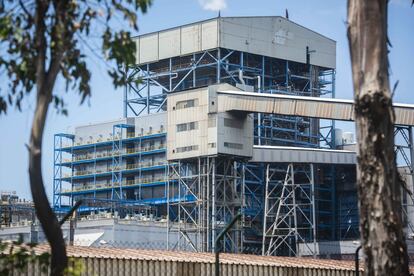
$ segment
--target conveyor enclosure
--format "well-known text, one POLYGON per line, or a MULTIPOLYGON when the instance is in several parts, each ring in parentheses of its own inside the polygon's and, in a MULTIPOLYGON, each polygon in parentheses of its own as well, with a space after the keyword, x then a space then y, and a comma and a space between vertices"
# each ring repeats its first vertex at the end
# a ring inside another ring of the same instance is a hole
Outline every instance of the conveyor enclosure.
MULTIPOLYGON (((295 116, 300 116, 327 119, 346 121, 354 121, 355 117, 354 110, 354 102, 350 100, 326 98, 302 96, 297 96, 274 94, 266 94, 238 91, 232 91, 228 90, 224 91, 217 91, 218 103, 218 112, 233 111, 240 111, 252 113, 262 113, 295 116)), ((393 104, 395 115, 395 125, 414 126, 414 105, 397 103, 393 104)))

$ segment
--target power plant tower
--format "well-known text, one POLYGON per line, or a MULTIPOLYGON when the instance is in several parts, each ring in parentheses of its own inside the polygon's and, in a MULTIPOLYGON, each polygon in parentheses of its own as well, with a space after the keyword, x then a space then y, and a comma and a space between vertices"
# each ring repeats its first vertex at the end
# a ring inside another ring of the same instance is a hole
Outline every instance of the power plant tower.
MULTIPOLYGON (((124 118, 111 121, 75 127, 74 134, 60 133, 55 135, 53 204, 56 212, 63 212, 80 199, 85 201, 79 213, 115 212, 121 217, 145 214, 158 221, 165 221, 165 243, 167 249, 203 252, 213 251, 215 238, 229 221, 240 211, 242 219, 225 237, 221 246, 225 252, 241 252, 268 255, 286 255, 290 256, 322 254, 321 245, 335 242, 359 239, 355 164, 356 160, 355 146, 352 135, 335 128, 335 120, 353 121, 353 102, 335 99, 336 42, 318 33, 280 16, 255 16, 250 17, 218 17, 136 37, 136 62, 127 67, 129 83, 124 92, 124 118)), ((412 190, 412 144, 413 106, 396 105, 396 149, 399 157, 406 165, 403 171, 412 190)), ((404 204, 406 216, 407 233, 411 232, 413 206, 411 196, 404 196, 404 204)))

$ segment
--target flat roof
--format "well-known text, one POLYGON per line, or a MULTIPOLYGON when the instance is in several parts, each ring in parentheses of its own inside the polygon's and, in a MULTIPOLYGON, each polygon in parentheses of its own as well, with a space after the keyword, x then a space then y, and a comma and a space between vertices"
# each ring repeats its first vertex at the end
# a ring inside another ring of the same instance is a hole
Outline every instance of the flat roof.
POLYGON ((159 32, 167 31, 182 27, 190 26, 194 24, 198 24, 215 20, 220 18, 227 19, 249 18, 281 18, 286 19, 290 22, 298 26, 306 29, 316 34, 321 36, 334 42, 336 42, 336 40, 330 38, 322 34, 293 21, 282 16, 267 15, 263 15, 261 16, 219 16, 197 21, 180 25, 176 25, 173 27, 162 29, 156 31, 148 32, 134 36, 131 38, 136 38, 148 35, 155 34, 159 32))

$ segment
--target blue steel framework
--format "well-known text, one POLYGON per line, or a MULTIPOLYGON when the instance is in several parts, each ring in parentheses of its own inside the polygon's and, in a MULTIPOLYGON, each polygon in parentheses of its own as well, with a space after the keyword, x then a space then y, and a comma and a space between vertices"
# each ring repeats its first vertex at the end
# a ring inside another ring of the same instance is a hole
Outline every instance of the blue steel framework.
MULTIPOLYGON (((129 85, 125 88, 124 99, 124 114, 126 118, 131 111, 134 116, 166 110, 166 95, 176 91, 218 83, 229 83, 233 85, 243 85, 260 93, 277 93, 323 97, 335 95, 335 70, 261 56, 221 48, 181 57, 175 57, 149 64, 128 67, 129 85)), ((321 120, 297 117, 296 118, 274 115, 257 114, 255 122, 255 144, 280 145, 298 145, 306 147, 335 147, 334 122, 321 120)), ((317 195, 314 204, 317 214, 313 223, 317 225, 317 232, 303 237, 307 242, 312 235, 320 240, 346 239, 350 233, 357 233, 355 198, 350 195, 344 196, 336 191, 336 167, 328 166, 324 170, 324 181, 316 181, 314 188, 317 195), (339 216, 339 221, 334 216, 339 216)), ((207 232, 220 227, 207 226, 206 220, 211 219, 212 215, 207 213, 210 207, 203 211, 200 202, 205 202, 205 195, 198 195, 182 179, 203 178, 206 174, 179 169, 181 177, 169 178, 170 185, 166 188, 178 190, 179 195, 171 196, 167 190, 165 197, 134 201, 138 204, 167 204, 170 217, 179 221, 183 217, 185 222, 199 221, 193 232, 206 233, 198 245, 192 242, 187 230, 181 232, 182 241, 195 250, 212 249, 211 241, 217 231, 207 232), (180 216, 179 210, 184 210, 185 216, 180 216)), ((237 163, 233 166, 240 171, 242 181, 235 181, 242 193, 243 202, 241 206, 243 213, 243 219, 240 227, 244 228, 243 234, 239 231, 239 243, 234 242, 234 237, 228 239, 228 250, 237 251, 249 251, 249 248, 263 248, 260 239, 264 216, 263 200, 265 193, 265 164, 237 163)), ((62 192, 62 179, 68 182, 69 178, 58 177, 61 171, 56 152, 63 152, 55 143, 54 206, 61 206, 61 195, 68 195, 72 198, 82 192, 62 192)), ((111 171, 111 200, 123 201, 123 170, 111 171)), ((396 150, 411 168, 412 146, 411 128, 403 138, 411 151, 408 160, 405 146, 397 146, 396 150)), ((112 142, 113 151, 117 151, 123 147, 123 138, 112 142)), ((111 158, 113 167, 121 165, 123 158, 121 154, 111 158)), ((96 180, 97 174, 93 174, 95 188, 82 193, 91 194, 95 198, 97 193, 96 180)), ((182 162, 181 167, 189 167, 194 160, 187 162, 182 162)), ((231 216, 223 216, 222 224, 229 220, 231 216)), ((121 130, 129 127, 114 126, 114 137, 116 128, 121 130)), ((400 126, 395 135, 402 133, 400 126)), ((74 163, 65 163, 66 167, 74 163)), ((212 183, 210 178, 206 183, 212 183)), ((206 180, 197 180, 201 183, 206 180)), ((217 162, 223 161, 217 158, 217 162)), ((229 208, 224 205, 223 209, 229 208)))
MULTIPOLYGON (((295 95, 304 95, 320 97, 333 97, 335 93, 335 69, 325 68, 241 52, 222 48, 218 48, 186 56, 176 57, 158 61, 154 63, 128 67, 129 85, 125 88, 124 99, 124 113, 126 117, 131 113, 136 116, 146 113, 160 112, 166 109, 166 94, 187 89, 218 83, 228 83, 235 86, 240 85, 245 88, 262 93, 277 93, 295 95), (140 77, 141 82, 136 81, 140 77)), ((290 117, 277 115, 255 114, 255 144, 278 145, 298 145, 306 147, 335 147, 334 130, 334 122, 300 117, 290 117)), ((242 185, 243 197, 243 224, 246 225, 243 239, 246 248, 260 249, 261 245, 258 236, 262 235, 261 226, 263 219, 263 200, 265 191, 264 164, 249 164, 240 164, 246 182, 242 185)), ((194 227, 193 232, 202 233, 206 228, 202 223, 204 214, 200 205, 205 201, 195 188, 184 181, 178 181, 178 189, 181 194, 191 195, 195 198, 190 201, 181 200, 171 205, 171 218, 174 214, 179 222, 183 216, 186 222, 192 222, 194 227), (179 210, 186 210, 185 215, 175 214, 179 210), (190 205, 193 211, 187 211, 190 205)), ((332 184, 335 171, 333 167, 328 170, 331 174, 331 183, 323 185, 316 185, 319 194, 324 194, 315 201, 322 211, 318 215, 318 219, 326 222, 319 224, 322 231, 328 232, 333 226, 320 217, 334 218, 335 190, 332 184)), ((197 245, 189 239, 188 229, 180 232, 186 248, 191 244, 191 248, 198 250, 212 247, 197 245)), ((202 174, 186 170, 181 172, 186 179, 202 179, 202 174)), ((214 239, 215 231, 211 225, 210 234, 206 234, 210 240, 214 239)), ((192 160, 188 160, 189 165, 182 161, 181 167, 191 167, 192 160)), ((331 229, 330 234, 321 235, 326 238, 336 236, 331 229)), ((205 203, 207 210, 213 208, 205 203)), ((239 251, 240 246, 231 250, 239 251)), ((215 215, 207 214, 210 218, 215 215)))
MULTIPOLYGON (((53 192, 53 206, 58 209, 62 207, 62 200, 61 196, 62 186, 62 177, 63 177, 61 164, 63 163, 63 157, 64 151, 61 150, 66 143, 69 143, 73 148, 74 139, 74 135, 68 134, 60 133, 54 135, 54 159, 53 192)), ((69 168, 72 174, 72 165, 69 166, 69 168)), ((67 153, 73 153, 71 151, 67 153)))
MULTIPOLYGON (((402 191, 408 190, 408 193, 404 192, 401 194, 403 195, 402 200, 403 209, 404 217, 407 229, 412 233, 414 233, 414 219, 409 217, 413 215, 412 210, 410 214, 409 209, 414 209, 414 197, 413 193, 414 189, 414 144, 412 128, 411 126, 396 126, 394 132, 395 154, 396 154, 397 164, 408 168, 406 174, 408 179, 411 178, 411 186, 405 185, 402 191)), ((403 173, 402 171, 399 173, 403 173)))
MULTIPOLYGON (((201 157, 173 163, 170 167, 169 179, 177 181, 169 185, 168 224, 167 242, 169 250, 191 250, 201 252, 214 251, 214 243, 215 237, 224 227, 240 210, 245 217, 243 198, 244 163, 232 158, 223 158, 223 156, 216 157, 201 157)), ((244 242, 242 229, 246 224, 238 223, 224 237, 222 245, 223 251, 238 252, 244 252, 244 242)))
MULTIPOLYGON (((131 66, 127 69, 129 82, 124 91, 124 116, 147 114, 161 111, 166 109, 166 97, 168 93, 219 83, 228 83, 232 85, 245 85, 260 93, 280 93, 284 94, 332 97, 335 95, 335 70, 321 67, 247 53, 221 48, 184 56, 165 59, 150 64, 131 66)), ((326 122, 324 126, 319 126, 319 120, 300 117, 293 118, 288 116, 258 114, 256 118, 255 137, 255 144, 284 145, 299 145, 309 147, 327 146, 334 147, 332 121, 326 122)))
MULTIPOLYGON (((148 164, 143 164, 142 160, 144 156, 166 156, 165 141, 166 133, 162 132, 136 136, 132 125, 118 124, 113 126, 112 138, 105 141, 96 141, 85 144, 74 144, 74 136, 67 134, 56 134, 54 152, 54 175, 53 204, 56 211, 66 210, 73 202, 80 198, 87 200, 90 207, 86 210, 93 210, 93 202, 101 207, 95 209, 103 210, 113 205, 115 201, 123 206, 157 206, 166 204, 166 178, 168 167, 164 161, 153 161, 148 164), (142 198, 142 189, 160 188, 164 189, 162 197, 142 198), (105 171, 98 170, 96 164, 100 162, 110 162, 112 166, 105 171), (150 177, 144 177, 144 172, 162 172, 162 177, 158 178, 150 177), (162 142, 158 147, 150 146, 144 148, 143 143, 157 140, 162 142), (80 170, 86 164, 92 167, 90 171, 80 170), (97 179, 107 179, 107 183, 98 185, 97 179), (68 201, 62 203, 62 197, 66 197, 68 201), (65 153, 70 159, 63 159, 65 153), (86 181, 86 185, 79 182, 86 181), (68 172, 64 174, 65 167, 68 172), (138 175, 138 181, 134 177, 138 175), (128 192, 132 190, 135 193, 128 192)), ((160 159, 165 160, 165 157, 160 159)))
MULTIPOLYGON (((315 253, 316 241, 338 240, 341 225, 336 222, 336 213, 342 210, 337 211, 336 202, 339 194, 336 190, 338 183, 342 184, 336 177, 336 171, 342 169, 343 165, 313 164, 304 164, 296 163, 286 164, 275 162, 266 164, 264 206, 264 214, 262 244, 261 251, 263 255, 286 255, 293 256, 298 254, 299 243, 303 243, 308 250, 315 253)), ((355 180, 348 176, 347 184, 354 188, 355 180)), ((354 226, 357 230, 358 225, 354 226)))
POLYGON ((266 172, 265 208, 264 212, 262 254, 267 255, 283 254, 284 255, 295 256, 298 251, 298 247, 300 242, 306 245, 313 241, 313 246, 309 246, 310 252, 316 252, 316 237, 317 233, 316 224, 315 189, 314 164, 289 164, 285 165, 275 163, 266 165, 266 172))

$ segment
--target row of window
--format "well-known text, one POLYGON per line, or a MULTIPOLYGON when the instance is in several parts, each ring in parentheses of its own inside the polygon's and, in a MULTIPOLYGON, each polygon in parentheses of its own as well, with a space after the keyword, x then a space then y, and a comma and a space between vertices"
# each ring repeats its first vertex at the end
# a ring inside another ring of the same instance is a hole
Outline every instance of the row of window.
MULTIPOLYGON (((190 123, 185 123, 177 124, 177 132, 180 132, 193 130, 198 129, 198 122, 188 122, 190 123)), ((243 122, 241 121, 236 120, 227 118, 224 118, 224 126, 227 127, 241 129, 243 128, 243 122)), ((216 119, 214 118, 209 118, 208 121, 208 127, 215 127, 216 125, 216 119)))
MULTIPOLYGON (((199 146, 197 145, 190 145, 192 146, 179 147, 174 151, 173 149, 173 153, 180 153, 192 151, 195 151, 199 149, 199 146)), ((224 147, 241 150, 243 149, 243 144, 238 143, 224 142, 224 147)), ((216 143, 208 143, 208 148, 216 148, 216 143)))
POLYGON ((177 132, 189 131, 198 129, 198 122, 191 122, 187 123, 177 124, 177 132))
POLYGON ((199 146, 197 145, 190 145, 192 146, 178 147, 176 150, 177 153, 189 152, 190 151, 195 151, 199 149, 199 146))
POLYGON ((243 144, 238 143, 224 142, 224 147, 230 148, 232 149, 236 149, 240 150, 243 149, 243 144))
POLYGON ((180 109, 189 108, 193 107, 198 106, 198 99, 188 99, 190 100, 179 101, 177 102, 175 107, 173 107, 173 111, 175 109, 179 110, 180 109))

